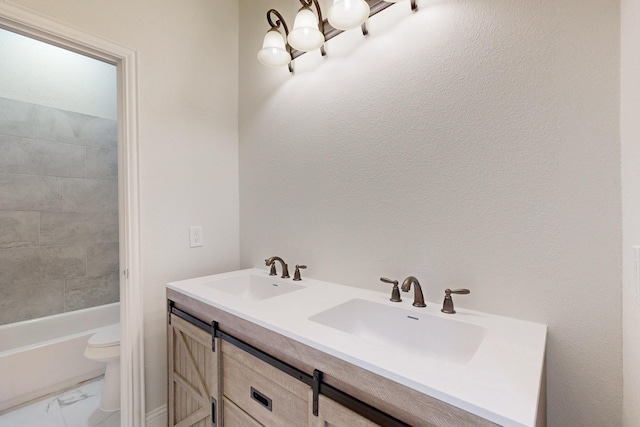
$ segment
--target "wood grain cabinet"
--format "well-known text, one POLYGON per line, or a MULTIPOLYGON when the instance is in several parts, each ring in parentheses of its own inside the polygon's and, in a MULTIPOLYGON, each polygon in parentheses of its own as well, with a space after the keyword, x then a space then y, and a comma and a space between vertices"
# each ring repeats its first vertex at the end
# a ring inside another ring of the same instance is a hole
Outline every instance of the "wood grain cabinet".
POLYGON ((216 413, 219 419, 219 411, 211 409, 217 405, 219 389, 219 352, 212 351, 212 336, 209 332, 199 328, 174 315, 170 315, 168 329, 168 427, 208 427, 221 425, 218 418, 212 423, 211 414, 216 413))
POLYGON ((320 394, 319 399, 319 412, 317 417, 310 414, 309 423, 309 427, 374 427, 378 425, 332 400, 320 394))
POLYGON ((372 393, 348 385, 350 393, 327 382, 322 371, 314 367, 323 363, 323 358, 319 357, 304 369, 294 366, 299 363, 308 362, 308 349, 288 359, 278 357, 278 352, 295 342, 287 341, 287 345, 266 350, 271 342, 264 337, 249 344, 228 331, 232 330, 244 339, 243 330, 237 329, 239 321, 227 318, 221 331, 217 322, 207 323, 199 318, 224 318, 224 312, 217 312, 212 316, 192 315, 170 304, 168 336, 168 427, 372 427, 376 426, 415 427, 454 426, 459 427, 496 427, 494 423, 407 389, 400 390, 396 384, 375 376, 377 381, 366 380, 368 371, 338 362, 336 366, 345 368, 341 370, 342 375, 332 377, 350 381, 362 381, 368 390, 403 397, 405 406, 424 411, 410 414, 400 404, 391 404, 372 393))
MULTIPOLYGON (((223 394, 226 399, 232 402, 264 427, 299 427, 307 425, 309 404, 310 387, 242 350, 222 340, 221 346, 222 350, 223 394)), ((225 413, 223 417, 225 427, 241 427, 246 424, 235 425, 231 423, 225 413)))
POLYGON ((370 427, 378 425, 320 394, 318 402, 319 408, 318 415, 313 414, 313 392, 310 386, 231 344, 217 338, 213 347, 211 332, 200 328, 171 313, 168 328, 168 426, 173 427, 370 427))

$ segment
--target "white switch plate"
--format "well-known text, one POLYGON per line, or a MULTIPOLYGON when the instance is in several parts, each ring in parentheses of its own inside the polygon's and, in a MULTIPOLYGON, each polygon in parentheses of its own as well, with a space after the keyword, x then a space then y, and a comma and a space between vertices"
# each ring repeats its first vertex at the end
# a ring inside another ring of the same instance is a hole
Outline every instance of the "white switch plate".
POLYGON ((196 247, 202 247, 203 245, 203 234, 202 227, 200 226, 192 226, 189 228, 190 242, 190 246, 191 248, 196 247))

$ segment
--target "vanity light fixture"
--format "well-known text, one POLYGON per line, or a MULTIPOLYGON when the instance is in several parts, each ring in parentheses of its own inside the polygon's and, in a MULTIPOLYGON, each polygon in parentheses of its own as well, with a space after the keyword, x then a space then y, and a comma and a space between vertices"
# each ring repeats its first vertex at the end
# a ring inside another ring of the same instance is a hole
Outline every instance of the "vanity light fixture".
POLYGON ((285 32, 285 36, 289 35, 288 28, 284 19, 280 13, 274 9, 270 9, 267 13, 267 19, 271 27, 264 38, 262 49, 258 52, 257 57, 260 62, 265 65, 275 67, 284 65, 288 65, 290 73, 294 71, 291 62, 292 58, 290 45, 286 43, 280 31, 281 25, 285 32), (273 13, 277 19, 274 24, 271 16, 273 13))
POLYGON ((370 15, 370 8, 368 3, 363 0, 334 0, 328 14, 328 21, 334 28, 346 31, 363 25, 370 15))
POLYGON ((302 6, 295 17, 294 26, 287 39, 291 47, 302 52, 306 52, 320 48, 323 56, 327 54, 324 49, 325 36, 324 38, 324 23, 322 17, 322 13, 317 0, 300 0, 302 6), (318 15, 311 10, 311 5, 315 5, 318 15))
MULTIPOLYGON (((363 35, 367 35, 366 19, 403 0, 334 0, 327 19, 323 20, 322 12, 317 0, 299 0, 302 5, 295 18, 293 30, 289 31, 284 19, 280 13, 274 9, 270 9, 267 13, 267 20, 271 27, 264 38, 262 49, 258 53, 258 60, 263 64, 274 67, 288 65, 289 71, 293 73, 292 60, 310 51, 320 48, 322 56, 326 55, 324 43, 347 30, 361 26, 363 35), (286 37, 284 39, 280 30, 282 26, 286 37), (317 14, 312 10, 311 5, 315 6, 317 14), (272 15, 277 18, 274 23, 272 15)), ((412 12, 418 11, 417 0, 410 0, 412 12)))

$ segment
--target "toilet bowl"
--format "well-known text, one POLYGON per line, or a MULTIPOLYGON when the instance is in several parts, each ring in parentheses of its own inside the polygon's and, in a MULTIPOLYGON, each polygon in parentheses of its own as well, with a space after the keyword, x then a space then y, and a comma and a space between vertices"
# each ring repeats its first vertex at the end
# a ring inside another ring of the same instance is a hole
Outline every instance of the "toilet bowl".
POLYGON ((98 329, 96 333, 89 338, 84 354, 88 359, 106 363, 106 366, 102 396, 100 404, 100 409, 104 411, 115 411, 120 409, 120 324, 118 323, 98 329))

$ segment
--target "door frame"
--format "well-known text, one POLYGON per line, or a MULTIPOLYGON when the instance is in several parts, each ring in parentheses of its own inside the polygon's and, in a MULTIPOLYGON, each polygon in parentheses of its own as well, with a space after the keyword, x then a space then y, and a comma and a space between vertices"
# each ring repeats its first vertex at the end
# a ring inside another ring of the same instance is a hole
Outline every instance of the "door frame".
POLYGON ((120 272, 121 368, 121 425, 136 427, 145 427, 144 349, 143 318, 144 313, 140 248, 139 172, 137 92, 137 51, 71 27, 25 8, 0 0, 0 27, 62 48, 112 64, 117 67, 118 115, 118 148, 120 272))

